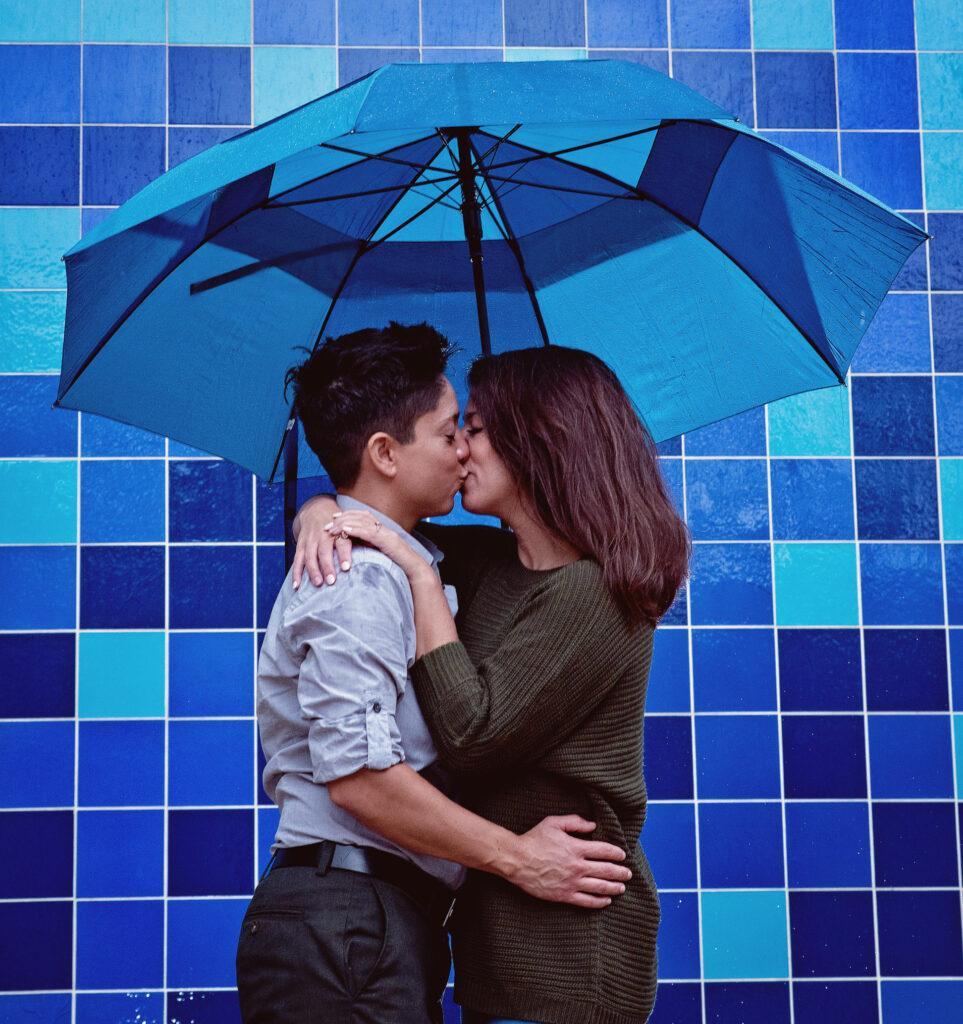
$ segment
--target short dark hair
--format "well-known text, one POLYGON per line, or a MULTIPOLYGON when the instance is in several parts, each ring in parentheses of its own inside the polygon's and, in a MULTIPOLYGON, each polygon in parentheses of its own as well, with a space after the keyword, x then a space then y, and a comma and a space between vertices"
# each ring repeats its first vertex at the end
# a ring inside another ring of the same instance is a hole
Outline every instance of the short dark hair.
POLYGON ((352 486, 360 471, 363 450, 372 434, 383 430, 404 445, 412 441, 415 421, 436 406, 442 390, 442 376, 454 349, 445 336, 427 323, 404 325, 391 320, 386 328, 366 328, 327 339, 300 364, 289 369, 285 378, 285 396, 289 385, 294 384, 294 409, 302 424, 307 441, 336 487, 352 486))

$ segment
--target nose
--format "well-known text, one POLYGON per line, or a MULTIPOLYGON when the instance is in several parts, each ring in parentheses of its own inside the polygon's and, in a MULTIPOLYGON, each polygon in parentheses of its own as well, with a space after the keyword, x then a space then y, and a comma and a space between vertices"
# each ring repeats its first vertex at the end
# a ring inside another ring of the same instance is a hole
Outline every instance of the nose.
POLYGON ((456 456, 460 462, 464 462, 468 458, 469 450, 467 436, 463 428, 457 430, 456 445, 456 456))

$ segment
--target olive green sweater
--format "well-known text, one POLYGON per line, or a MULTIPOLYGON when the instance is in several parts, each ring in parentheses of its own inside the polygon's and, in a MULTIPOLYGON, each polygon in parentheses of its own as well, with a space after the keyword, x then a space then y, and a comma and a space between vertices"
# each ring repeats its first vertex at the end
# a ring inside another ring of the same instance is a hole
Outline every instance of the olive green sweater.
POLYGON ((419 701, 443 763, 457 774, 465 806, 516 833, 526 832, 547 815, 579 814, 599 825, 591 837, 625 848, 634 877, 606 909, 594 910, 538 900, 493 875, 473 871, 458 896, 452 921, 456 1000, 465 1007, 490 1015, 557 1024, 643 1024, 654 1006, 657 972, 656 937, 661 913, 655 881, 638 841, 647 809, 642 767, 642 725, 654 630, 627 626, 603 582, 600 566, 587 558, 547 572, 527 569, 519 562, 513 534, 488 527, 443 527, 424 523, 418 527, 443 549, 442 577, 457 589, 459 641, 440 646, 417 661, 411 671, 419 701))

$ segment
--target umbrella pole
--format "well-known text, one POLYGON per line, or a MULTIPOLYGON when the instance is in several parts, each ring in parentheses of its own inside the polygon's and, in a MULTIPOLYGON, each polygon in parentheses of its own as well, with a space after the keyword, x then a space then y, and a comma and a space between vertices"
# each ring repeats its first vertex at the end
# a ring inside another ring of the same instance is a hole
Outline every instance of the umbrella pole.
POLYGON ((458 152, 458 167, 462 197, 461 208, 465 233, 472 265, 482 355, 491 355, 490 334, 483 266, 481 219, 480 210, 475 193, 474 169, 472 163, 468 129, 459 129, 447 134, 456 136, 458 152))

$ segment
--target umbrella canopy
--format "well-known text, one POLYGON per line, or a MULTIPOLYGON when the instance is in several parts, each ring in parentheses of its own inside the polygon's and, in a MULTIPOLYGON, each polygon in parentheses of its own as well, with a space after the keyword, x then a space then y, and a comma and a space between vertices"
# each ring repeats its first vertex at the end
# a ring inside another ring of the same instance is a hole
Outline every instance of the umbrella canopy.
MULTIPOLYGON (((156 432, 234 461, 266 480, 276 479, 292 410, 282 388, 286 370, 325 337, 371 325, 428 320, 462 347, 464 361, 478 352, 554 343, 590 349, 613 366, 657 442, 787 395, 842 383, 859 342, 896 274, 926 233, 836 175, 754 134, 693 90, 643 66, 615 60, 441 65, 394 64, 210 149, 165 173, 107 218, 66 254, 68 298, 58 406, 93 412, 156 432)), ((302 447, 299 475, 317 475, 317 460, 302 447)))

